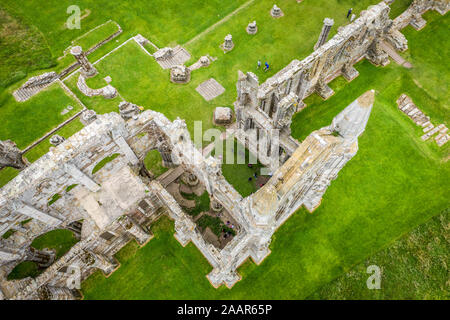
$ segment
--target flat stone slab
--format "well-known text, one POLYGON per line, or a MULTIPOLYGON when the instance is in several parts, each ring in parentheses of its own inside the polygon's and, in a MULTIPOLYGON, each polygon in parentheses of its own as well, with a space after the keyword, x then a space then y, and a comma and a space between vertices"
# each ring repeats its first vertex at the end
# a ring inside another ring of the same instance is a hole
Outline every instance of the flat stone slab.
POLYGON ((211 78, 200 84, 196 89, 197 92, 207 101, 209 101, 224 93, 225 89, 222 85, 215 80, 215 79, 211 78))

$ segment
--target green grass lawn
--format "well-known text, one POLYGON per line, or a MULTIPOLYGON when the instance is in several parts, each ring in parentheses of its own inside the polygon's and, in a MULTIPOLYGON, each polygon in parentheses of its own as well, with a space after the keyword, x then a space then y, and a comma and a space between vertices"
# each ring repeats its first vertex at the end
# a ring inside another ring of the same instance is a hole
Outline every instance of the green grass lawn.
POLYGON ((448 254, 450 247, 448 240, 449 210, 429 220, 395 242, 387 248, 375 254, 353 268, 345 274, 321 288, 308 298, 312 299, 444 299, 449 299, 448 284, 448 254), (368 277, 367 268, 371 265, 377 265, 382 269, 381 286, 380 290, 368 290, 366 283, 368 277))
POLYGON ((8 280, 17 280, 29 277, 35 278, 36 277, 42 272, 36 263, 32 261, 24 261, 19 264, 8 274, 7 279, 8 280))
POLYGON ((46 248, 52 249, 56 251, 56 259, 58 259, 67 252, 68 252, 73 245, 78 242, 74 235, 72 231, 65 229, 57 229, 44 234, 40 236, 33 240, 31 246, 39 250, 42 250, 46 248))
MULTIPOLYGON (((448 162, 442 160, 448 156, 448 146, 439 149, 433 141, 422 142, 420 138, 420 131, 413 122, 398 110, 395 102, 399 95, 404 92, 411 96, 416 104, 436 121, 448 123, 448 115, 443 108, 447 102, 442 96, 437 98, 424 86, 417 86, 423 82, 438 83, 442 79, 422 74, 416 78, 415 71, 402 68, 392 63, 384 68, 376 68, 365 60, 356 66, 361 75, 350 84, 340 77, 330 84, 337 94, 325 102, 314 95, 307 99, 308 107, 294 117, 292 127, 293 136, 301 140, 312 131, 329 124, 332 118, 359 95, 372 88, 377 91, 375 104, 366 130, 359 140, 359 152, 343 169, 328 189, 319 208, 312 215, 302 209, 288 220, 275 234, 271 247, 272 252, 259 267, 248 261, 238 270, 244 278, 230 290, 225 288, 213 289, 204 277, 211 268, 193 275, 191 271, 207 262, 202 256, 189 266, 177 257, 183 250, 171 237, 173 230, 169 227, 160 231, 169 238, 167 243, 153 240, 117 271, 117 279, 113 275, 109 281, 100 279, 84 288, 86 298, 186 298, 186 292, 174 290, 183 283, 182 288, 192 287, 193 276, 196 283, 196 292, 187 297, 204 299, 229 298, 258 299, 262 298, 288 299, 308 297, 321 287, 349 270, 377 252, 387 247, 403 235, 449 207, 447 185, 450 175, 448 162), (170 277, 163 282, 139 279, 139 286, 128 286, 118 295, 109 289, 112 285, 118 288, 134 280, 129 270, 135 270, 152 277, 159 270, 170 270, 178 273, 175 278, 170 277), (161 249, 160 263, 143 264, 140 259, 159 259, 153 255, 161 249), (161 294, 161 288, 172 288, 161 294), (170 252, 171 260, 166 256, 170 252)), ((416 50, 433 44, 433 37, 440 38, 446 31, 447 18, 433 12, 425 16, 434 33, 421 37, 420 33, 410 39, 412 65, 420 64, 419 58, 428 62, 430 67, 440 71, 441 62, 438 56, 448 50, 448 43, 439 43, 439 50, 416 50)))
MULTIPOLYGON (((362 93, 370 89, 377 91, 375 104, 366 130, 359 141, 359 152, 343 169, 324 195, 322 203, 312 215, 302 208, 278 230, 271 245, 272 252, 259 267, 248 261, 238 270, 244 278, 231 289, 214 289, 204 276, 212 269, 192 243, 184 249, 173 237, 173 224, 165 217, 154 226, 155 238, 141 249, 133 242, 117 255, 122 266, 107 280, 98 272, 83 284, 83 292, 86 299, 213 299, 217 298, 242 299, 282 299, 305 298, 377 252, 386 248, 403 235, 448 208, 448 184, 450 173, 448 162, 449 144, 439 149, 433 140, 425 142, 420 140, 421 130, 397 108, 395 102, 401 93, 407 93, 435 124, 448 123, 448 67, 446 61, 450 48, 447 40, 448 17, 431 12, 424 15, 429 24, 419 33, 408 26, 404 31, 411 48, 403 55, 415 66, 410 71, 392 63, 384 68, 377 68, 364 60, 355 66, 361 75, 349 84, 340 77, 329 84, 337 93, 325 102, 314 94, 306 100, 308 107, 293 117, 292 135, 301 141, 312 131, 330 124, 332 118, 362 93)), ((210 66, 193 72, 191 82, 185 86, 169 83, 169 74, 132 41, 95 66, 101 73, 87 82, 93 87, 104 86, 103 76, 111 75, 112 83, 126 100, 163 113, 172 120, 178 116, 185 119, 191 132, 193 120, 203 120, 203 130, 212 127, 212 110, 218 106, 230 106, 236 98, 237 70, 256 72, 262 82, 296 58, 301 59, 310 54, 326 15, 336 20, 330 37, 336 32, 338 26, 346 23, 345 14, 350 6, 356 13, 379 1, 363 0, 307 0, 299 4, 290 0, 277 1, 285 14, 281 19, 272 19, 269 14, 274 1, 262 0, 254 3, 209 33, 187 46, 194 62, 205 53, 218 58, 210 66), (204 101, 195 90, 196 85, 213 77, 226 88, 225 93, 209 102, 204 101), (225 55, 219 47, 227 33, 232 33, 236 47, 225 55), (245 32, 246 25, 253 20, 257 21, 259 32, 252 37, 245 32), (271 63, 271 71, 264 73, 256 68, 257 59, 271 63)), ((54 56, 60 55, 73 39, 93 27, 112 18, 125 29, 121 41, 139 32, 160 46, 184 43, 240 5, 244 1, 211 1, 196 11, 187 8, 200 7, 199 2, 163 1, 156 3, 143 1, 116 3, 88 0, 81 1, 82 8, 90 8, 93 13, 82 22, 82 30, 63 30, 62 25, 66 19, 65 4, 52 0, 42 4, 37 11, 31 2, 20 3, 7 0, 0 0, 5 7, 37 26, 47 40, 54 56)), ((0 117, 8 121, 0 129, 0 139, 13 138, 22 148, 57 124, 55 106, 62 107, 56 94, 48 95, 49 89, 18 108, 6 94, 0 94, 0 117), (22 130, 29 122, 33 123, 31 130, 22 130)), ((100 113, 117 111, 120 98, 110 99, 82 97, 75 87, 75 77, 66 82, 85 104, 100 113)), ((247 167, 225 167, 222 173, 244 196, 255 191, 244 186, 248 179, 231 182, 237 172, 248 176, 247 167)), ((395 0, 395 14, 400 13, 410 1, 395 0)), ((114 42, 94 54, 98 55, 118 43, 114 42)), ((1 170, 0 184, 3 171, 9 176, 15 172, 1 170)))
POLYGON ((206 212, 210 210, 210 196, 206 191, 200 196, 198 196, 194 194, 187 194, 181 193, 184 198, 191 200, 195 200, 195 204, 196 204, 194 208, 184 208, 185 211, 190 215, 194 217, 195 217, 202 212, 206 212))
MULTIPOLYGON (((51 136, 40 143, 35 147, 26 153, 24 154, 28 161, 33 162, 40 158, 42 156, 49 151, 52 146, 49 141, 51 136)), ((80 130, 84 127, 79 119, 76 119, 71 122, 59 130, 54 133, 59 135, 66 139, 70 138, 74 134, 80 130)))
POLYGON ((85 33, 91 29, 111 19, 119 23, 128 35, 133 35, 140 33, 147 37, 160 47, 176 42, 181 44, 187 41, 241 5, 245 0, 210 0, 206 2, 201 0, 181 1, 168 0, 152 1, 139 0, 135 1, 125 1, 121 3, 115 3, 104 0, 81 0, 76 2, 84 16, 86 8, 91 11, 90 15, 81 20, 81 29, 67 29, 64 25, 69 16, 66 12, 69 3, 56 0, 48 0, 36 7, 34 1, 24 1, 20 3, 12 0, 0 0, 6 9, 26 18, 29 22, 37 27, 47 40, 54 56, 59 56, 65 48, 70 45, 71 40, 85 33))

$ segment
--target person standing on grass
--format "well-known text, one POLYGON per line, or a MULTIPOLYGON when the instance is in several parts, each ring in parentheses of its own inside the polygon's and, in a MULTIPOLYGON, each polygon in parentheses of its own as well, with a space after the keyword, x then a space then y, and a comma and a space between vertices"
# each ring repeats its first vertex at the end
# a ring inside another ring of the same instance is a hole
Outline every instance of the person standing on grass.
POLYGON ((269 70, 269 66, 268 62, 265 62, 265 66, 264 70, 265 72, 269 70))
POLYGON ((350 8, 348 11, 346 19, 347 17, 347 20, 352 13, 353 8, 350 8))
POLYGON ((261 62, 259 59, 257 62, 257 68, 258 70, 261 66, 261 62))

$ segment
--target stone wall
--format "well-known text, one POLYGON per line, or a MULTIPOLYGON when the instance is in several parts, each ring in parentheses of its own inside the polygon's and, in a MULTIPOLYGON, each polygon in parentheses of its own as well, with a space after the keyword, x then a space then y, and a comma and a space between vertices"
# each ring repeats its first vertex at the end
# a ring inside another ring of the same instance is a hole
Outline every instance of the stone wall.
POLYGON ((102 96, 107 99, 111 99, 117 96, 117 91, 113 86, 109 85, 106 86, 98 89, 93 89, 87 86, 86 80, 84 76, 80 74, 77 82, 77 86, 80 91, 85 95, 89 97, 98 96, 102 96))

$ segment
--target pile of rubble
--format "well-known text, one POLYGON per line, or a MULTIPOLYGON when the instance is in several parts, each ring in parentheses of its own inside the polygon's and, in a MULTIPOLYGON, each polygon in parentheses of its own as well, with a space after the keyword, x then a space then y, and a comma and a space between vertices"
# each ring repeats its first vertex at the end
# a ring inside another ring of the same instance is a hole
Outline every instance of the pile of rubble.
POLYGON ((422 127, 425 134, 420 138, 424 141, 428 140, 429 138, 438 133, 434 138, 438 146, 440 147, 446 143, 450 138, 449 134, 447 133, 448 129, 444 124, 441 124, 436 127, 430 122, 430 117, 425 115, 413 102, 411 98, 405 94, 402 94, 397 101, 398 107, 401 111, 407 115, 417 125, 422 127))

